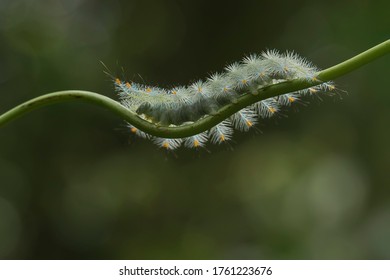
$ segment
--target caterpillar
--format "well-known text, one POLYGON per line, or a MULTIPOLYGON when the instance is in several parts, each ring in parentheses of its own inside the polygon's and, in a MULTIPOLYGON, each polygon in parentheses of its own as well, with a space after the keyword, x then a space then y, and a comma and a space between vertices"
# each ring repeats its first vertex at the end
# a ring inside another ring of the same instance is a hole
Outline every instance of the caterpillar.
MULTIPOLYGON (((276 50, 268 50, 259 55, 252 54, 235 63, 226 66, 223 72, 210 75, 206 80, 200 80, 187 86, 181 86, 168 89, 145 85, 131 81, 123 81, 118 78, 112 77, 121 104, 139 117, 155 125, 171 127, 191 124, 209 115, 213 115, 223 106, 236 101, 239 96, 246 94, 257 95, 261 89, 271 85, 297 79, 303 79, 309 81, 319 81, 316 75, 320 70, 306 59, 301 57, 297 53, 288 51, 281 53, 276 50)), ((231 140, 235 130, 246 132, 250 130, 263 118, 270 118, 279 114, 282 107, 291 105, 306 96, 318 95, 318 93, 333 93, 336 89, 333 82, 327 81, 306 89, 269 98, 248 106, 235 113, 212 128, 199 134, 184 138, 163 138, 152 136, 129 124, 127 126, 131 132, 142 138, 149 139, 160 147, 169 150, 174 150, 182 146, 189 148, 200 148, 205 146, 208 141, 214 144, 221 144, 231 140)))

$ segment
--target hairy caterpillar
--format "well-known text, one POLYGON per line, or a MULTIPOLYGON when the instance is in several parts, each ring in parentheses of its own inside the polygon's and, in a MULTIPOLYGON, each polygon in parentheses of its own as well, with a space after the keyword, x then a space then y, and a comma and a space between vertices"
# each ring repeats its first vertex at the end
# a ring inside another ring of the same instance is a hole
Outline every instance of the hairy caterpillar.
MULTIPOLYGON (((302 79, 310 81, 318 81, 316 74, 320 70, 305 59, 292 52, 280 53, 274 50, 270 50, 259 55, 251 55, 245 58, 239 63, 234 63, 226 67, 224 72, 211 75, 206 81, 198 81, 186 87, 176 87, 169 89, 147 86, 133 82, 122 81, 118 78, 113 78, 116 91, 118 92, 121 104, 144 120, 160 126, 180 126, 193 123, 209 115, 215 114, 221 107, 234 102, 240 96, 246 94, 258 94, 259 90, 268 86, 296 79, 302 79)), ((189 148, 199 148, 204 146, 208 141, 214 144, 220 144, 232 139, 234 129, 241 131, 249 131, 262 118, 269 118, 277 114, 282 106, 288 106, 297 101, 304 95, 316 95, 320 92, 332 92, 336 89, 332 82, 325 82, 304 90, 289 93, 263 100, 249 106, 239 111, 207 131, 185 138, 162 138, 151 136, 128 123, 129 130, 140 137, 152 140, 157 145, 168 150, 173 150, 183 145, 189 148)))

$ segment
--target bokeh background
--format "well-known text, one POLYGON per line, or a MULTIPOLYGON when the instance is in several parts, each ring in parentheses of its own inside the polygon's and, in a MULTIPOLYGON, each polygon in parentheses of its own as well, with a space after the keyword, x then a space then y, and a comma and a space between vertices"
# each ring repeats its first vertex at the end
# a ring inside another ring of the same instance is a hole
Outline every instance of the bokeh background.
MULTIPOLYGON (((59 104, 30 113, 0 129, 0 259, 386 259, 390 258, 390 122, 389 56, 337 80, 337 86, 348 93, 286 110, 283 117, 261 122, 258 133, 236 134, 230 146, 213 147, 201 152, 180 150, 173 154, 167 154, 148 142, 131 138, 120 119, 111 113, 91 105, 76 103, 59 104)), ((137 81, 163 86, 187 84, 251 53, 259 53, 267 48, 295 50, 322 68, 335 64, 389 38, 389 18, 390 2, 386 0, 332 1, 297 0, 293 1, 166 1, 18 0, 0 0, 0 112, 41 94, 64 89, 83 89, 99 92, 115 99, 112 84, 103 72, 102 61, 115 72, 137 81)))

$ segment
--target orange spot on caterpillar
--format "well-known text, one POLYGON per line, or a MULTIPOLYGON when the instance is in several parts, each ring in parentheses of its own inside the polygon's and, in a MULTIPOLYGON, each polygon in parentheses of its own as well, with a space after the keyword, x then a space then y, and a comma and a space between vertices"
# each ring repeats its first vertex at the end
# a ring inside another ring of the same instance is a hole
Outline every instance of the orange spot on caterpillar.
POLYGON ((116 78, 115 81, 116 84, 119 85, 121 84, 121 80, 118 78, 116 78))
POLYGON ((172 94, 176 95, 177 93, 177 91, 175 90, 170 91, 172 92, 172 94))
POLYGON ((247 80, 245 79, 244 79, 240 82, 242 82, 242 84, 246 85, 247 84, 247 80))
POLYGON ((147 93, 150 93, 152 90, 149 86, 146 90, 147 93))
POLYGON ((246 123, 248 127, 254 126, 253 125, 253 123, 251 121, 247 120, 246 119, 246 123))
POLYGON ((200 144, 198 140, 194 140, 194 144, 193 142, 194 147, 199 147, 200 144))
POLYGON ((274 114, 276 111, 277 110, 273 107, 269 107, 268 109, 270 113, 274 114))
POLYGON ((132 127, 131 130, 132 133, 136 133, 138 129, 134 127, 132 127))
POLYGON ((225 137, 222 133, 220 136, 220 139, 222 142, 225 141, 225 137))
POLYGON ((129 82, 125 82, 127 83, 125 84, 127 88, 131 88, 132 86, 129 82))
POLYGON ((295 98, 291 97, 288 97, 289 102, 291 103, 295 102, 295 98))
POLYGON ((162 145, 163 148, 168 149, 169 149, 169 142, 165 141, 162 145))

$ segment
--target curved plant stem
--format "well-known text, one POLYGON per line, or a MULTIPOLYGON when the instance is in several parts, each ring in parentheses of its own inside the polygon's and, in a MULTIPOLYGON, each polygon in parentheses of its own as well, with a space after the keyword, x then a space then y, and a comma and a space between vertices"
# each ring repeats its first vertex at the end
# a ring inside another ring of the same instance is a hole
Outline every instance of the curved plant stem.
POLYGON ((223 107, 215 114, 207 116, 191 124, 175 127, 159 126, 143 120, 116 101, 105 96, 93 92, 78 90, 69 90, 50 93, 36 98, 19 105, 0 116, 0 127, 22 115, 28 112, 44 106, 66 101, 77 100, 94 104, 110 110, 124 120, 143 131, 149 134, 160 137, 169 138, 181 138, 191 136, 207 130, 216 125, 234 113, 249 105, 265 99, 283 94, 300 90, 340 77, 380 57, 390 53, 390 39, 341 63, 319 72, 317 76, 318 80, 309 81, 297 79, 261 88, 257 94, 245 94, 239 97, 236 102, 227 105, 223 107))

